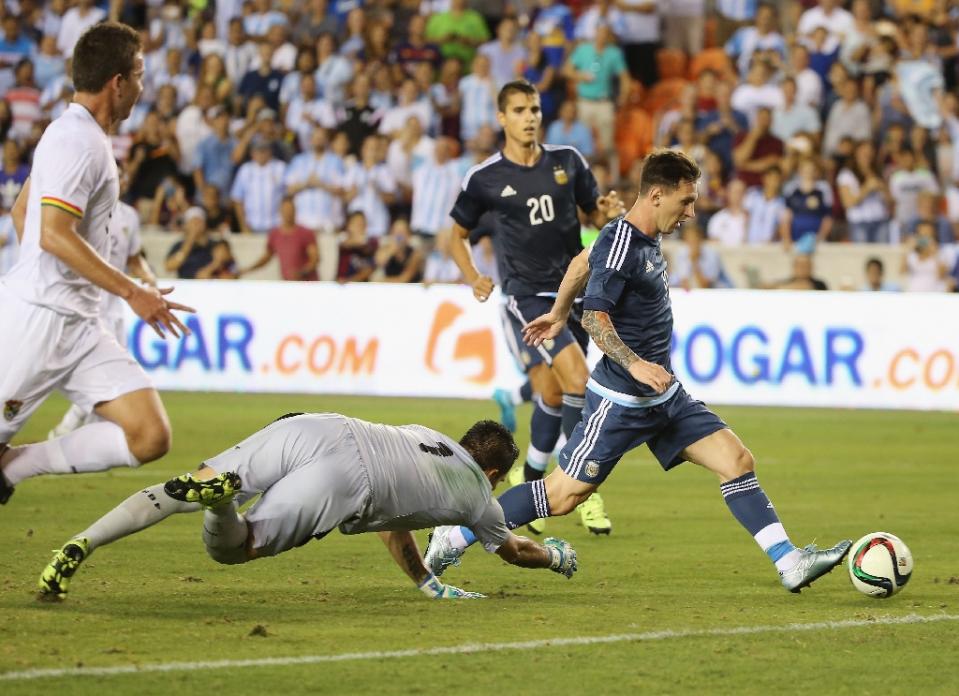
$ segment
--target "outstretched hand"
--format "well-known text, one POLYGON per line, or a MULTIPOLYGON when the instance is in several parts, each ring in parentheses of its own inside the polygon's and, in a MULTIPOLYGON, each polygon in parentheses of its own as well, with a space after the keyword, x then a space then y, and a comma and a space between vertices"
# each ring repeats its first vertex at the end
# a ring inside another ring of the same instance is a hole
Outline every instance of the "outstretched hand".
POLYGON ((544 540, 544 545, 551 556, 550 569, 570 579, 578 569, 577 554, 571 545, 564 540, 556 538, 550 537, 544 540))
POLYGON ((161 338, 166 338, 165 330, 169 331, 178 338, 192 333, 173 312, 173 310, 195 313, 194 308, 167 300, 164 296, 169 294, 173 291, 173 287, 161 288, 146 286, 137 288, 127 301, 133 311, 145 322, 150 325, 161 338))
POLYGON ((626 208, 624 203, 620 198, 617 191, 611 190, 606 195, 598 197, 596 201, 597 207, 600 213, 604 216, 607 221, 619 216, 626 214, 626 208))
POLYGON ((471 599, 486 598, 486 595, 476 592, 466 591, 450 585, 444 585, 442 593, 436 596, 436 599, 471 599))
POLYGON ((524 342, 531 346, 536 347, 540 345, 546 340, 553 339, 560 334, 567 322, 567 318, 555 318, 551 312, 542 315, 528 322, 523 328, 523 336, 524 342))

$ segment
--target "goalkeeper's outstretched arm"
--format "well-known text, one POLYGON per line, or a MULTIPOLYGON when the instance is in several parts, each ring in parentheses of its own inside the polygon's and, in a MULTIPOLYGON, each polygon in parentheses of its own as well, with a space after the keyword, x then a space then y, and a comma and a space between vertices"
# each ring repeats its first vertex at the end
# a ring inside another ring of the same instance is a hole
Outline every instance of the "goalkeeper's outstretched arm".
POLYGON ((403 531, 379 532, 378 535, 387 547, 392 557, 400 567, 414 582, 420 590, 430 598, 483 598, 482 594, 464 591, 450 585, 444 585, 426 568, 414 537, 410 531, 403 531))

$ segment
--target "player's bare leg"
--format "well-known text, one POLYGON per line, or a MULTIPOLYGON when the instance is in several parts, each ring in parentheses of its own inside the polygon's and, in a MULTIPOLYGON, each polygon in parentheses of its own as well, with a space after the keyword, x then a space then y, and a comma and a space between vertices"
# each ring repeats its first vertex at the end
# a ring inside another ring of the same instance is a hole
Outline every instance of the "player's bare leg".
POLYGON ((96 405, 95 412, 101 417, 121 427, 125 434, 130 451, 141 464, 156 460, 168 452, 172 443, 172 435, 168 417, 158 392, 154 389, 141 389, 123 395, 115 399, 96 405))
MULTIPOLYGON (((576 424, 580 421, 585 399, 586 384, 589 377, 589 371, 585 356, 580 346, 575 343, 571 343, 561 350, 553 359, 552 370, 563 391, 563 433, 568 440, 576 424)), ((581 503, 578 509, 581 523, 593 534, 611 534, 612 524, 606 512, 604 503, 600 494, 594 493, 581 503)))
POLYGON ((818 550, 812 544, 800 550, 792 544, 772 504, 759 484, 754 472, 755 462, 753 456, 734 432, 723 428, 703 438, 685 449, 683 457, 717 474, 721 483, 721 491, 731 512, 774 563, 787 590, 797 593, 841 563, 851 544, 850 540, 843 540, 830 549, 818 550))
POLYGON ((9 492, 22 480, 35 476, 49 474, 91 473, 123 466, 135 467, 163 456, 169 449, 171 441, 170 425, 158 393, 153 389, 140 389, 96 406, 95 411, 102 420, 81 427, 65 436, 42 442, 9 448, 0 454, 0 467, 4 481, 0 486, 9 492))

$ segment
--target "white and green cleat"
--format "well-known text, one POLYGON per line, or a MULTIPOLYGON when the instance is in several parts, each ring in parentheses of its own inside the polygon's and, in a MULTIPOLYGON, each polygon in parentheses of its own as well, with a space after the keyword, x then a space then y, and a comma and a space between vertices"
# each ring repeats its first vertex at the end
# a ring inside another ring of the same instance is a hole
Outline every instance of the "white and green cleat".
POLYGON ((70 580, 81 564, 89 554, 87 538, 78 537, 70 540, 60 549, 55 552, 52 560, 43 570, 38 581, 38 588, 37 599, 41 601, 62 601, 66 596, 70 580))
POLYGON ((580 517, 581 523, 592 533, 598 535, 611 535, 612 524, 605 510, 605 505, 601 495, 597 492, 593 492, 590 496, 577 507, 580 517))
POLYGON ((198 480, 188 473, 170 480, 164 485, 164 492, 172 498, 185 502, 198 503, 206 507, 217 507, 231 501, 236 493, 241 491, 241 478, 234 472, 225 472, 206 480, 198 480))

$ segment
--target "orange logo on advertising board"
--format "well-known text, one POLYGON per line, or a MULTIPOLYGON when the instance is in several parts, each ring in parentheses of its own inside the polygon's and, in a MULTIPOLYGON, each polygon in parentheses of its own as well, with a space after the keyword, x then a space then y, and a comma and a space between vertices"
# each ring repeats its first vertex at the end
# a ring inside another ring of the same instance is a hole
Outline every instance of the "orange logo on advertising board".
MULTIPOLYGON (((456 337, 452 355, 453 360, 458 362, 470 360, 479 362, 479 368, 475 373, 464 378, 469 381, 481 384, 491 383, 495 375, 494 338, 493 331, 488 328, 461 331, 456 337)), ((465 312, 458 305, 445 300, 437 308, 429 335, 424 360, 427 367, 431 372, 438 374, 444 371, 437 365, 437 360, 441 338, 465 312)))

